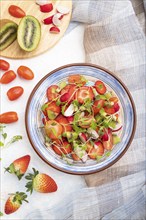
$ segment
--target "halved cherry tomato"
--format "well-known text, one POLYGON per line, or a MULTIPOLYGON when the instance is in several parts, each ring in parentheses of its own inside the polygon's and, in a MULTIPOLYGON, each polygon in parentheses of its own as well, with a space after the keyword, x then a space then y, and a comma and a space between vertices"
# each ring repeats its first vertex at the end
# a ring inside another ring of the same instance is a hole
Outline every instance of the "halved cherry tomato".
POLYGON ((29 68, 25 66, 20 66, 17 70, 18 75, 23 78, 27 80, 32 80, 34 78, 34 74, 32 70, 29 68))
POLYGON ((92 159, 96 159, 98 155, 99 156, 102 156, 104 153, 104 149, 103 145, 100 141, 96 141, 98 142, 95 142, 96 147, 97 148, 93 147, 88 154, 88 156, 92 159))
POLYGON ((7 84, 14 80, 16 77, 16 73, 15 75, 14 71, 10 70, 6 72, 5 72, 1 78, 0 81, 2 84, 7 84))
POLYGON ((52 146, 52 148, 55 152, 56 153, 59 155, 66 154, 68 154, 72 152, 72 148, 69 142, 66 141, 65 140, 61 146, 55 145, 52 146))
POLYGON ((72 127, 69 123, 66 117, 65 117, 61 114, 58 116, 57 117, 55 120, 62 125, 63 129, 63 132, 72 131, 72 127))
POLYGON ((12 123, 18 121, 18 117, 17 113, 12 111, 13 112, 6 112, 2 114, 0 114, 0 123, 4 123, 7 124, 12 123))
POLYGON ((95 82, 95 86, 96 90, 99 94, 104 94, 106 91, 107 90, 105 85, 101 80, 100 82, 99 80, 95 82))
POLYGON ((80 159, 73 151, 71 155, 73 159, 73 160, 77 161, 81 160, 80 159))
POLYGON ((50 120, 46 122, 45 127, 45 131, 47 135, 50 139, 58 139, 58 135, 59 136, 63 133, 63 129, 62 125, 57 122, 58 121, 52 120, 50 120))
POLYGON ((19 7, 15 5, 11 5, 8 9, 8 10, 11 16, 12 14, 12 16, 17 18, 21 18, 27 15, 26 14, 20 7, 19 7))
POLYGON ((84 119, 79 121, 79 126, 83 128, 89 128, 93 120, 94 122, 95 120, 93 115, 86 115, 88 116, 84 116, 83 118, 84 119))
POLYGON ((51 86, 47 89, 47 97, 49 101, 51 101, 55 99, 59 96, 59 93, 55 90, 59 88, 57 85, 53 85, 51 86))
POLYGON ((80 103, 83 104, 84 103, 86 99, 90 99, 92 101, 94 97, 94 96, 93 92, 91 88, 86 86, 82 86, 84 87, 80 87, 77 91, 75 95, 75 99, 80 103))
POLYGON ((73 83, 77 84, 84 85, 86 84, 86 80, 84 79, 82 75, 77 74, 75 75, 71 75, 68 77, 68 81, 69 83, 73 83))
POLYGON ((118 103, 114 103, 114 105, 112 106, 108 106, 104 107, 105 112, 108 114, 113 114, 119 111, 120 107, 118 103))
POLYGON ((114 114, 115 112, 114 106, 107 106, 105 107, 104 108, 105 112, 108 114, 114 114))
POLYGON ((7 71, 9 69, 10 65, 7 61, 0 59, 0 69, 3 70, 7 71))
POLYGON ((61 110, 60 106, 57 106, 56 102, 54 101, 49 103, 48 104, 48 108, 47 106, 46 110, 50 110, 54 112, 59 114, 61 110))
POLYGON ((7 95, 10 101, 11 100, 12 101, 17 99, 23 94, 24 90, 22 87, 18 86, 14 87, 13 87, 7 91, 7 95))
POLYGON ((105 141, 102 142, 105 149, 107 150, 111 150, 113 147, 113 142, 112 131, 109 127, 108 129, 108 139, 109 140, 105 141))
POLYGON ((93 109, 92 107, 94 114, 95 116, 98 112, 99 114, 100 109, 104 106, 105 101, 103 100, 96 100, 93 104, 93 109))
POLYGON ((111 102, 116 103, 118 102, 118 98, 116 97, 112 97, 108 100, 111 102))

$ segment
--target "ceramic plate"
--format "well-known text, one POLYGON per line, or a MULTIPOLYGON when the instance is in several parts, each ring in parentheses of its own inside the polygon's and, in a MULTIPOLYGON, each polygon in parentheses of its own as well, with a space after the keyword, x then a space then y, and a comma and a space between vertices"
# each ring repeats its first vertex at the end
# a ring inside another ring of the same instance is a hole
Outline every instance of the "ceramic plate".
POLYGON ((26 128, 29 139, 34 149, 41 158, 50 165, 55 168, 64 172, 75 174, 89 174, 100 171, 107 168, 115 163, 125 153, 129 146, 133 138, 135 130, 136 124, 136 120, 135 109, 133 101, 131 96, 128 90, 124 84, 113 74, 109 71, 101 67, 95 65, 87 64, 71 64, 59 68, 51 72, 42 79, 40 81, 33 90, 28 101, 26 109, 26 128), (50 85, 57 84, 61 81, 66 79, 70 74, 80 74, 85 76, 89 80, 91 84, 95 82, 98 79, 104 82, 106 85, 108 87, 114 91, 119 99, 122 111, 122 122, 123 128, 121 134, 120 134, 122 141, 114 147, 110 156, 104 160, 99 162, 90 159, 84 163, 75 161, 72 165, 67 164, 59 155, 55 154, 51 148, 47 149, 44 143, 44 135, 42 127, 42 119, 41 106, 45 103, 47 99, 46 94, 46 90, 50 85))

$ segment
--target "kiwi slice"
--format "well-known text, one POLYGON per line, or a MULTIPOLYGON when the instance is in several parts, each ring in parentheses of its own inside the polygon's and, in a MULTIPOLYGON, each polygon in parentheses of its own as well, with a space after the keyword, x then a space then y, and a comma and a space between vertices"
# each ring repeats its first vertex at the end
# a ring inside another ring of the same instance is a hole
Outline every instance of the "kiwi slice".
POLYGON ((28 51, 28 52, 32 51, 36 49, 40 41, 41 35, 41 26, 39 22, 35 17, 29 15, 24 17, 23 17, 20 22, 18 27, 17 38, 19 45, 24 51, 28 51))
POLYGON ((6 48, 16 40, 17 36, 17 31, 18 25, 14 22, 10 20, 6 19, 1 19, 0 22, 0 51, 4 50, 6 48))

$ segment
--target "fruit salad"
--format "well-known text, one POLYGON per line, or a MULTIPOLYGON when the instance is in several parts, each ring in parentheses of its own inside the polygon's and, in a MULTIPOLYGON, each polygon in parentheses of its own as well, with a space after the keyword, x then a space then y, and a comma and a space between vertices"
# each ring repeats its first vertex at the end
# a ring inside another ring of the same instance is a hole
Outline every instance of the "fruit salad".
POLYGON ((52 149, 55 153, 63 158, 67 162, 72 164, 76 161, 86 163, 87 160, 96 160, 99 162, 104 158, 108 157, 115 145, 120 142, 120 135, 122 130, 121 115, 121 106, 118 98, 114 92, 103 82, 101 80, 97 80, 94 82, 89 81, 82 75, 70 75, 66 81, 62 81, 57 85, 51 85, 47 90, 47 101, 41 108, 43 115, 42 121, 45 133, 45 144, 47 148, 52 149))

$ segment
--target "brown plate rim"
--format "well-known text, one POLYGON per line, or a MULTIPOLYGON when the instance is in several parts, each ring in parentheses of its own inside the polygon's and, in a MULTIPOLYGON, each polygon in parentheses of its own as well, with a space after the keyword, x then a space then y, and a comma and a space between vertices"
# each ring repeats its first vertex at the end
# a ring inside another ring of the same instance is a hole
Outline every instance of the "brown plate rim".
POLYGON ((54 168, 65 173, 76 175, 87 175, 100 172, 110 167, 118 161, 126 152, 130 146, 134 137, 136 129, 137 121, 136 110, 134 102, 132 96, 127 87, 122 81, 122 80, 118 77, 112 72, 101 66, 95 64, 87 63, 74 63, 70 64, 67 64, 53 70, 42 78, 36 85, 33 89, 28 99, 25 112, 25 125, 28 138, 34 150, 41 159, 49 165, 54 168), (48 162, 46 159, 42 157, 36 149, 32 142, 30 135, 29 135, 27 123, 28 109, 32 98, 34 94, 43 81, 51 75, 56 72, 68 67, 72 67, 75 66, 88 66, 96 68, 106 72, 112 76, 122 85, 126 92, 130 100, 133 110, 134 119, 133 127, 132 131, 131 136, 128 143, 123 151, 116 159, 111 162, 106 166, 97 171, 96 170, 85 173, 81 172, 75 173, 71 171, 66 171, 48 162))

